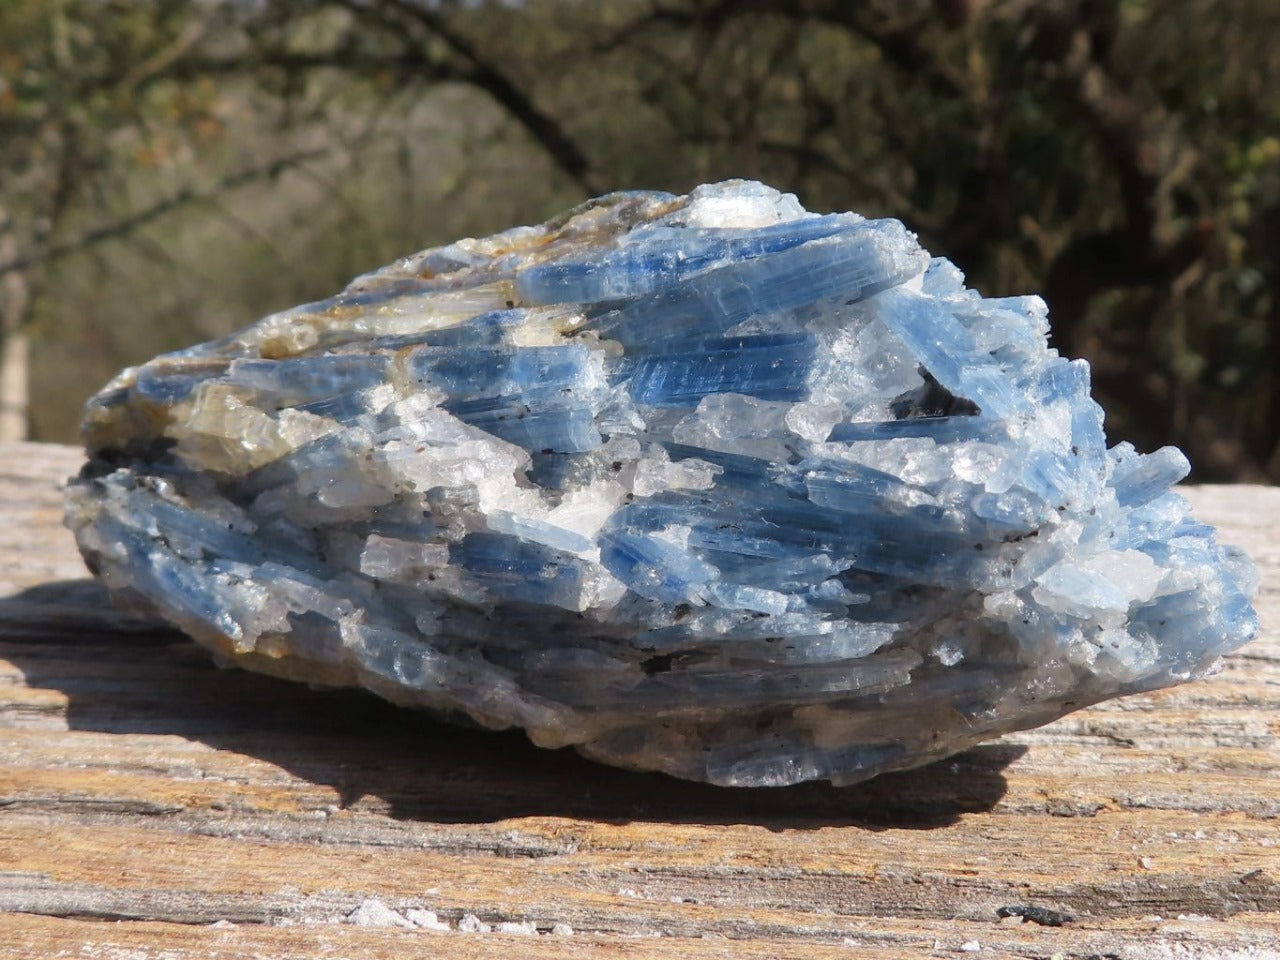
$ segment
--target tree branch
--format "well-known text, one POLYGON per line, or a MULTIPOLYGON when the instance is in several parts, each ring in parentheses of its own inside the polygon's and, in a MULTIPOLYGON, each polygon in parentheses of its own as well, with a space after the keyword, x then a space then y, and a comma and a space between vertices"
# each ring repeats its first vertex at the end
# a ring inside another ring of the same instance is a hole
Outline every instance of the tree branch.
POLYGON ((109 240, 124 236, 182 207, 195 203, 210 201, 224 193, 261 179, 274 177, 292 167, 330 155, 329 149, 312 149, 277 158, 267 163, 238 171, 218 181, 211 187, 204 190, 186 189, 147 208, 115 222, 90 230, 73 240, 55 243, 16 257, 0 264, 0 276, 28 269, 40 263, 51 262, 82 251, 109 240))
MULTIPOLYGON (((455 30, 438 11, 406 0, 374 0, 404 26, 414 25, 438 39, 466 64, 468 69, 462 72, 462 79, 487 93, 517 121, 543 149, 561 171, 588 194, 600 192, 600 186, 593 178, 589 158, 565 130, 559 120, 540 108, 515 82, 494 63, 482 55, 473 43, 455 30)), ((347 6, 359 12, 369 13, 373 10, 358 0, 340 0, 347 6)))
POLYGON ((699 27, 714 34, 729 21, 750 16, 771 15, 798 22, 814 21, 841 28, 875 47, 886 62, 905 74, 923 81, 935 94, 962 99, 968 97, 968 86, 962 77, 940 60, 921 40, 921 17, 894 24, 876 18, 867 5, 840 0, 715 0, 707 5, 684 10, 657 6, 614 35, 620 39, 630 33, 650 25, 665 24, 686 27, 699 27))

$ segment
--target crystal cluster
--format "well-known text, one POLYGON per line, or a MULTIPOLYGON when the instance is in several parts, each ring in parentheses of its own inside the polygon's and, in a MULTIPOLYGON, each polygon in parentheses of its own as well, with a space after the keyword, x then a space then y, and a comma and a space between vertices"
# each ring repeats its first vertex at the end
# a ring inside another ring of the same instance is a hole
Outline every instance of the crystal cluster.
POLYGON ((1102 410, 1090 399, 1088 366, 1047 348, 1047 306, 1036 296, 984 300, 947 259, 931 258, 899 221, 806 213, 793 197, 752 182, 728 182, 678 196, 652 192, 605 195, 548 223, 422 252, 357 279, 338 296, 269 316, 243 332, 129 368, 89 403, 84 430, 91 460, 69 491, 68 516, 90 565, 118 595, 147 605, 225 658, 248 668, 321 684, 359 684, 394 701, 499 728, 521 726, 538 745, 572 747, 608 763, 730 785, 777 785, 821 777, 843 784, 942 757, 1003 732, 1041 724, 1090 702, 1196 678, 1254 634, 1252 566, 1192 518, 1171 488, 1189 469, 1180 451, 1105 447, 1102 410))

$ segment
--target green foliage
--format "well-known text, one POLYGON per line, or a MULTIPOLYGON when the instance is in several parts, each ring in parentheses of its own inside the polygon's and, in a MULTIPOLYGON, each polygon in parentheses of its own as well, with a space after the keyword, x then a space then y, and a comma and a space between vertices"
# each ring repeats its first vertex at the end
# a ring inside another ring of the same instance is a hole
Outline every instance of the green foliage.
POLYGON ((808 206, 900 216, 989 293, 1045 291, 1062 351, 1090 358, 1113 438, 1185 447, 1203 479, 1280 478, 1280 84, 1280 8, 1271 0, 919 0, 852 4, 833 0, 301 0, 6 0, 0 4, 0 196, 35 295, 28 323, 37 339, 34 432, 44 438, 69 439, 82 397, 122 364, 245 324, 265 311, 330 292, 354 274, 421 246, 541 218, 590 193, 633 186, 683 190, 702 180, 744 175, 797 191, 808 206))

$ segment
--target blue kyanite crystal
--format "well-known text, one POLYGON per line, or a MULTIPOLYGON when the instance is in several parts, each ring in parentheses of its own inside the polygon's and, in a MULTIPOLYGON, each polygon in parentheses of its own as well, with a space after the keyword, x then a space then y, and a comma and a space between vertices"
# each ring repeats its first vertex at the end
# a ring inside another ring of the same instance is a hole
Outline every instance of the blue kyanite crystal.
POLYGON ((1253 570, 1169 490, 1189 469, 1175 448, 1141 456, 1124 442, 1108 451, 1086 364, 1047 349, 1047 307, 1037 296, 984 300, 949 261, 931 258, 898 221, 815 214, 759 183, 702 186, 687 197, 638 192, 602 197, 547 224, 422 252, 358 279, 337 297, 267 317, 243 332, 126 370, 88 405, 85 431, 91 461, 70 490, 69 519, 92 566, 117 593, 150 606, 201 642, 248 668, 314 682, 362 685, 397 702, 470 717, 488 727, 522 726, 539 745, 567 745, 609 763, 731 785, 779 785, 818 777, 844 783, 936 759, 1003 732, 1044 723, 1086 703, 1195 678, 1254 634, 1253 570))

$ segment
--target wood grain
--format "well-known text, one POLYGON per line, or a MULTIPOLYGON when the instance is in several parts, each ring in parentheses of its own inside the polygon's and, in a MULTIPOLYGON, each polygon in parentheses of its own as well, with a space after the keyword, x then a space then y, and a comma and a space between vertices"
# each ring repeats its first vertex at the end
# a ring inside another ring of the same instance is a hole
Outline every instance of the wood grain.
POLYGON ((61 521, 57 482, 79 466, 77 449, 0 443, 0 958, 394 957, 667 958, 961 957, 1280 958, 1280 490, 1257 487, 1191 488, 1196 512, 1250 551, 1262 570, 1262 636, 1206 681, 1096 707, 930 767, 842 790, 814 784, 779 790, 727 790, 601 768, 566 752, 538 751, 521 736, 455 729, 351 691, 321 691, 213 666, 201 649, 163 627, 113 609, 85 572, 61 521), (1001 906, 1043 906, 1075 917, 1058 928, 997 917, 1001 906), (412 925, 432 910, 447 932, 412 925))

